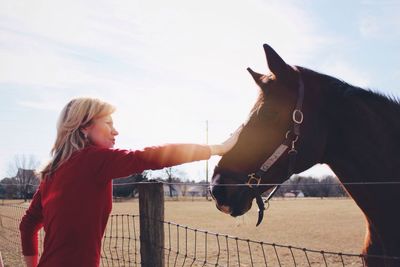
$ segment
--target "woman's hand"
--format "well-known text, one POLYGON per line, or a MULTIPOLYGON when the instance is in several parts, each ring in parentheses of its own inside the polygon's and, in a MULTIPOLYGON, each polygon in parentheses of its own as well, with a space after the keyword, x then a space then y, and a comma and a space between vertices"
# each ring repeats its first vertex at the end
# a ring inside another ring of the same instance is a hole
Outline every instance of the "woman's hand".
POLYGON ((232 149, 235 144, 237 143, 239 135, 243 127, 243 125, 241 125, 228 139, 221 144, 217 145, 210 145, 211 155, 217 155, 221 156, 225 154, 232 149))

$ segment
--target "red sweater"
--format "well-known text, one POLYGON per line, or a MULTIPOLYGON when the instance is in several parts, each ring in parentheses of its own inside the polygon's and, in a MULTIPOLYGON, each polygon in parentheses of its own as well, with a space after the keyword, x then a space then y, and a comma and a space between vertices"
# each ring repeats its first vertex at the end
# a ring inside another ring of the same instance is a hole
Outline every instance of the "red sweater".
POLYGON ((43 226, 45 231, 44 248, 38 266, 60 267, 64 266, 85 267, 99 266, 100 260, 101 242, 112 206, 112 179, 127 176, 133 173, 140 173, 145 170, 152 169, 159 169, 192 161, 208 159, 210 155, 209 146, 186 144, 172 144, 158 147, 152 147, 137 151, 113 149, 107 149, 91 146, 74 153, 69 160, 60 166, 51 178, 42 182, 20 224, 22 248, 24 256, 38 255, 38 230, 43 226))

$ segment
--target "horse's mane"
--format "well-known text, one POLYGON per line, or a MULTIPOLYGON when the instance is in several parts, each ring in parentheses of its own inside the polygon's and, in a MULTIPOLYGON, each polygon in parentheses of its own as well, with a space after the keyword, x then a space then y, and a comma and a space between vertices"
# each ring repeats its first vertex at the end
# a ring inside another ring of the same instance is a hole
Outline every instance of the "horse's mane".
MULTIPOLYGON (((296 66, 302 74, 303 78, 316 81, 323 87, 332 93, 341 97, 349 99, 355 104, 358 103, 362 103, 369 109, 377 114, 384 119, 391 122, 389 123, 400 131, 400 120, 398 119, 400 116, 400 101, 399 97, 382 93, 368 88, 366 89, 352 85, 338 78, 302 67, 296 66)), ((265 100, 265 95, 261 89, 258 97, 250 112, 250 115, 258 111, 259 107, 265 100)))
POLYGON ((396 96, 392 95, 385 94, 368 88, 363 88, 352 85, 338 78, 321 73, 302 67, 297 67, 302 70, 300 72, 313 77, 313 78, 318 76, 318 79, 323 79, 325 84, 330 84, 331 87, 342 88, 345 96, 350 96, 350 95, 359 97, 367 101, 373 101, 378 104, 386 107, 388 105, 400 108, 400 98, 396 96))
POLYGON ((396 128, 400 129, 400 120, 398 119, 400 115, 400 100, 397 96, 389 95, 369 89, 365 89, 360 87, 354 86, 340 79, 324 74, 302 67, 298 67, 303 75, 304 77, 308 77, 311 79, 315 79, 319 81, 321 85, 325 87, 329 91, 337 93, 345 98, 350 98, 354 99, 354 103, 358 102, 362 102, 366 104, 370 109, 380 114, 394 123, 396 128))

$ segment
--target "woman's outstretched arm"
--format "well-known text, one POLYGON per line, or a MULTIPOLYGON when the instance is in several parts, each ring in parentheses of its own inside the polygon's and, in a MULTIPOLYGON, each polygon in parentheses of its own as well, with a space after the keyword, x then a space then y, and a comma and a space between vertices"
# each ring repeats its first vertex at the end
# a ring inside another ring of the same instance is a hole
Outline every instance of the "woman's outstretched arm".
POLYGON ((111 179, 123 177, 127 176, 133 173, 140 173, 146 170, 155 170, 200 160, 207 160, 213 155, 223 155, 231 149, 236 143, 242 127, 240 127, 223 143, 216 145, 182 144, 168 144, 159 146, 149 147, 142 150, 124 150, 116 149, 92 148, 90 152, 93 155, 89 157, 91 162, 89 164, 99 171, 101 177, 107 181, 111 179))

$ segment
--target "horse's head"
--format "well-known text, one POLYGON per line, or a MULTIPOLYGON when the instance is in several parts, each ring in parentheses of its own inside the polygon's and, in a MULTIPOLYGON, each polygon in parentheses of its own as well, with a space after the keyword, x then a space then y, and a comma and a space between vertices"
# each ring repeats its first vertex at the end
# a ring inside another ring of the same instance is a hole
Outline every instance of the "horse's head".
MULTIPOLYGON (((257 73, 249 68, 248 70, 261 90, 259 97, 251 111, 248 119, 240 133, 237 143, 228 153, 223 156, 215 169, 212 180, 211 193, 218 209, 233 216, 242 215, 250 209, 255 196, 254 191, 250 186, 245 186, 246 183, 275 184, 281 183, 288 178, 289 158, 289 151, 293 148, 298 155, 293 169, 297 172, 302 171, 316 163, 317 159, 321 154, 314 149, 315 155, 310 156, 310 151, 306 150, 303 145, 305 139, 303 135, 310 134, 304 125, 309 123, 311 116, 307 117, 309 113, 303 102, 298 90, 302 83, 299 71, 294 67, 287 65, 277 53, 269 45, 264 45, 270 74, 265 75, 257 73), (258 174, 261 166, 272 165, 267 167, 268 171, 260 174, 261 182, 251 178, 252 173, 258 174), (285 151, 280 154, 276 152, 282 144, 287 144, 285 151), (301 127, 301 136, 297 133, 301 127), (239 183, 243 186, 234 186, 239 183)), ((257 187, 257 191, 265 192, 274 186, 262 185, 257 187)))

